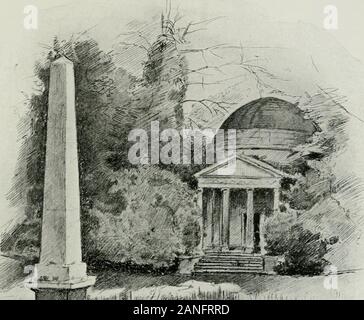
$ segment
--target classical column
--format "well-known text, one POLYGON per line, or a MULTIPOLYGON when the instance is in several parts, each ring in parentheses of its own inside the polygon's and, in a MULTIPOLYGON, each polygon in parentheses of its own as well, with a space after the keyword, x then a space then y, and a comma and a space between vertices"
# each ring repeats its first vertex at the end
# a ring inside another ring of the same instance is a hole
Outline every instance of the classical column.
POLYGON ((279 212, 279 188, 274 188, 273 191, 274 194, 273 199, 273 212, 275 213, 279 212))
POLYGON ((266 253, 265 246, 266 248, 265 233, 265 212, 261 212, 259 218, 259 228, 260 246, 260 251, 262 255, 265 255, 266 253))
POLYGON ((253 195, 253 189, 247 189, 247 211, 246 232, 246 251, 247 253, 251 253, 253 252, 254 244, 254 216, 253 195))
POLYGON ((222 223, 222 248, 226 250, 228 250, 229 246, 229 217, 230 189, 226 188, 222 189, 223 194, 223 198, 222 223))
POLYGON ((52 63, 50 69, 50 77, 45 170, 41 244, 40 263, 35 265, 33 276, 27 286, 35 291, 37 300, 59 300, 86 299, 86 288, 93 285, 96 277, 89 277, 86 273, 86 264, 82 262, 81 257, 80 203, 77 140, 75 106, 75 85, 73 63, 64 57, 62 57, 52 63))
POLYGON ((213 189, 213 220, 212 218, 213 223, 212 227, 213 233, 213 246, 216 248, 220 249, 221 247, 222 224, 221 209, 221 199, 220 197, 221 195, 218 189, 213 189))
POLYGON ((200 222, 200 227, 201 237, 200 244, 202 251, 204 248, 205 227, 206 221, 206 214, 207 212, 205 211, 203 199, 203 188, 198 188, 197 200, 197 204, 199 208, 201 213, 200 222))
POLYGON ((241 220, 241 247, 242 249, 245 248, 246 244, 246 233, 245 216, 246 212, 245 208, 240 208, 241 220))
POLYGON ((214 238, 213 231, 213 199, 213 190, 211 189, 206 189, 206 191, 210 191, 207 194, 206 214, 206 224, 205 228, 206 234, 206 238, 205 247, 212 247, 214 238))

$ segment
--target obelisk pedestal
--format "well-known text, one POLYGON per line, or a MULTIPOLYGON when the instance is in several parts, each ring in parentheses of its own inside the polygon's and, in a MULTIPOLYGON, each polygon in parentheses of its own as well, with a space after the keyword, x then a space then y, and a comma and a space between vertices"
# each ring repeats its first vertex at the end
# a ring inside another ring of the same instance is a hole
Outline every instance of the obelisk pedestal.
POLYGON ((79 181, 76 121, 75 108, 75 84, 73 63, 64 56, 51 63, 48 109, 44 194, 40 261, 35 266, 32 278, 26 285, 36 292, 36 300, 51 299, 67 300, 72 299, 86 299, 86 289, 95 283, 95 277, 87 276, 86 269, 86 264, 82 262, 81 247, 80 206, 79 181))

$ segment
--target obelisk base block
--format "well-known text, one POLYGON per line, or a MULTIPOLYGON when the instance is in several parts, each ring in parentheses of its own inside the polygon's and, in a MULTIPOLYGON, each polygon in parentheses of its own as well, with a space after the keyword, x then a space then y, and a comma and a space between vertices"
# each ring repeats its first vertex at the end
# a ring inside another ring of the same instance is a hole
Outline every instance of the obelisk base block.
POLYGON ((87 296, 87 288, 81 288, 79 289, 65 289, 67 290, 61 289, 63 290, 55 289, 33 289, 31 290, 35 292, 35 299, 38 300, 86 300, 87 296))
POLYGON ((48 264, 50 265, 37 264, 34 269, 33 276, 26 284, 28 288, 35 292, 36 296, 36 300, 82 300, 86 299, 87 288, 95 284, 96 277, 92 276, 87 276, 86 271, 86 263, 77 263, 79 264, 65 265, 60 265, 48 264))
POLYGON ((48 264, 44 264, 40 263, 35 265, 34 272, 34 277, 39 281, 45 281, 67 282, 79 279, 82 279, 87 277, 86 271, 87 267, 85 263, 81 262, 79 263, 66 265, 48 264))

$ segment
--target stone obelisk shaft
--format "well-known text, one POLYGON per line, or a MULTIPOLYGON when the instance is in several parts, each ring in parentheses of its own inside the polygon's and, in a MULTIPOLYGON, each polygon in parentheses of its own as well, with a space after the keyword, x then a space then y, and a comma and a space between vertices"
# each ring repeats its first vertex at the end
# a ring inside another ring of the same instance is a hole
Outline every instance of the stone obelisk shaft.
POLYGON ((75 89, 73 63, 65 58, 60 58, 52 64, 50 78, 49 101, 47 129, 47 144, 44 189, 44 199, 41 256, 40 263, 45 264, 72 264, 81 262, 80 213, 79 177, 78 164, 77 139, 75 109, 75 89))
POLYGON ((47 126, 46 156, 44 190, 40 263, 36 265, 31 286, 37 294, 37 298, 58 299, 67 299, 72 296, 84 299, 85 293, 85 288, 93 284, 95 280, 94 277, 88 277, 86 273, 86 264, 82 262, 81 247, 80 206, 79 181, 75 102, 75 85, 73 63, 63 56, 51 64, 50 75, 49 100, 47 126))

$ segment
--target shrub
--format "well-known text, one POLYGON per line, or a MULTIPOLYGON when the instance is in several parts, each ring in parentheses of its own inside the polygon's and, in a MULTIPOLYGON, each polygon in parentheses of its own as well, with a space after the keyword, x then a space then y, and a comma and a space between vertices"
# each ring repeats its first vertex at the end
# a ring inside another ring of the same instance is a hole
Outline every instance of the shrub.
POLYGON ((194 217, 188 216, 187 221, 183 228, 182 233, 182 242, 185 248, 185 253, 189 255, 193 253, 193 252, 199 244, 200 242, 201 232, 199 223, 198 223, 194 217))
POLYGON ((324 256, 327 252, 327 245, 319 233, 315 234, 299 225, 293 225, 290 231, 288 246, 287 250, 284 256, 285 258, 284 262, 278 265, 275 270, 278 274, 295 275, 297 274, 302 275, 316 275, 321 274, 328 263, 324 258, 324 256))
POLYGON ((278 212, 280 213, 270 215, 266 220, 266 246, 267 254, 271 255, 276 256, 284 255, 287 250, 290 239, 290 230, 294 223, 294 218, 292 214, 288 212, 278 212))
POLYGON ((200 233, 198 221, 199 215, 195 192, 188 188, 187 183, 182 183, 177 175, 157 167, 151 167, 145 168, 141 167, 137 169, 124 170, 114 173, 115 185, 110 190, 109 195, 113 200, 117 194, 124 206, 109 205, 108 201, 98 202, 95 208, 89 213, 95 221, 93 228, 89 228, 85 237, 88 241, 84 247, 86 256, 100 261, 104 260, 118 264, 132 264, 138 266, 148 265, 155 269, 170 267, 174 265, 179 254, 190 254, 200 242, 200 233))
POLYGON ((313 233, 309 230, 303 228, 302 224, 295 224, 293 218, 288 214, 281 214, 269 221, 267 231, 267 253, 273 255, 284 255, 284 261, 276 266, 275 270, 278 274, 285 275, 316 275, 321 274, 328 263, 324 258, 324 257, 327 252, 327 244, 322 238, 320 233, 313 233))

